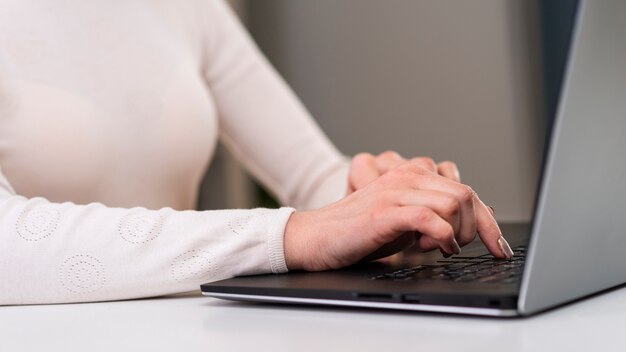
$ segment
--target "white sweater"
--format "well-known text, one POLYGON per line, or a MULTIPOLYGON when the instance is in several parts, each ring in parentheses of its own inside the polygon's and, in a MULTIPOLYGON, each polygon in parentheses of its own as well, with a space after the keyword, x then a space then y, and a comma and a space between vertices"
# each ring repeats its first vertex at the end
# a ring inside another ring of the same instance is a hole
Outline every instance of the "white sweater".
POLYGON ((126 0, 0 0, 0 305, 111 300, 161 295, 197 289, 201 283, 233 276, 286 271, 283 247, 284 228, 294 208, 204 211, 194 211, 199 184, 219 137, 256 178, 274 192, 283 204, 300 209, 320 207, 342 197, 346 191, 347 161, 329 142, 300 103, 259 52, 226 5, 220 1, 126 0))

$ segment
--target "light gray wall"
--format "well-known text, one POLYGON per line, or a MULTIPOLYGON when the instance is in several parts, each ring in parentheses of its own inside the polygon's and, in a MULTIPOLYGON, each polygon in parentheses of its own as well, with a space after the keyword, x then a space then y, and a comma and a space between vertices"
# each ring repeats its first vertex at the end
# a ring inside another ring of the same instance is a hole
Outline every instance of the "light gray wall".
POLYGON ((464 182, 472 185, 486 202, 494 205, 500 220, 517 221, 530 219, 543 139, 537 24, 534 1, 477 0, 467 1, 437 0, 328 0, 306 1, 282 0, 251 0, 246 3, 248 24, 259 44, 314 115, 324 130, 344 153, 353 154, 362 151, 377 153, 392 148, 407 156, 429 155, 438 160, 451 159, 459 164, 464 182))

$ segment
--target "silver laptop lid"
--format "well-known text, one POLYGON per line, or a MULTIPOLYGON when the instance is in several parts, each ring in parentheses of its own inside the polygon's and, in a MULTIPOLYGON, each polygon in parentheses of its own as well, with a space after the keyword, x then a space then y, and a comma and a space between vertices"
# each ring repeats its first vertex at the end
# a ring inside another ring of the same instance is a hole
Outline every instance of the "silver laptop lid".
POLYGON ((620 0, 580 1, 568 65, 539 195, 525 272, 522 282, 519 309, 522 314, 529 314, 621 284, 626 283, 626 19, 626 1, 620 0))

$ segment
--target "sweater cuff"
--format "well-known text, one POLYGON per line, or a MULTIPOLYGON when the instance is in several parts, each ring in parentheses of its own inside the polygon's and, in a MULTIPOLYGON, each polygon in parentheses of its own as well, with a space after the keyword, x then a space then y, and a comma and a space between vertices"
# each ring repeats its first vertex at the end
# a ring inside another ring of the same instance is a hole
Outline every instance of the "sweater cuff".
POLYGON ((276 219, 270 226, 267 240, 267 244, 270 267, 271 271, 275 274, 284 273, 288 271, 285 259, 284 246, 284 234, 287 223, 291 215, 296 209, 288 207, 284 207, 277 210, 278 212, 276 219))

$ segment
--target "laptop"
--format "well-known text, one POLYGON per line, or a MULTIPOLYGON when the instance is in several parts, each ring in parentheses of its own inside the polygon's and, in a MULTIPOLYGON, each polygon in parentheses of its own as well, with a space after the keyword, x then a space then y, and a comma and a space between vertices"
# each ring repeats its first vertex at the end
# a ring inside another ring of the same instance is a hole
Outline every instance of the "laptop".
POLYGON ((554 124, 549 136, 532 223, 502 225, 502 230, 516 253, 511 260, 496 260, 488 254, 481 243, 475 242, 465 247, 461 256, 443 258, 439 253, 415 254, 407 253, 396 263, 365 262, 342 270, 315 273, 295 272, 278 275, 263 275, 234 278, 200 285, 204 295, 225 299, 246 301, 378 308, 494 316, 526 316, 601 292, 626 283, 626 125, 626 0, 589 1, 579 3, 564 80, 554 124))

